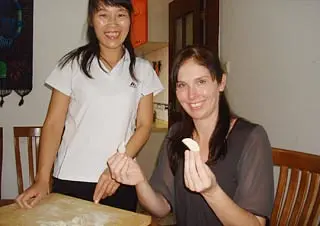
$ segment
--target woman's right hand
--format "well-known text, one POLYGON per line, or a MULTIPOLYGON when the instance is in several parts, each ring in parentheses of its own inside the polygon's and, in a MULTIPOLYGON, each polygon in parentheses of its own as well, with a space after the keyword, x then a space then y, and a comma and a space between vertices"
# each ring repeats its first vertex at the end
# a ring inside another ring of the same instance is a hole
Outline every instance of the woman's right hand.
POLYGON ((38 180, 40 181, 37 181, 16 198, 15 202, 22 208, 31 208, 35 206, 39 201, 49 193, 49 182, 38 180))
POLYGON ((128 185, 132 185, 134 186, 141 183, 142 182, 146 181, 146 179, 139 166, 138 163, 129 156, 124 153, 115 153, 108 161, 108 163, 109 169, 111 173, 112 178, 119 182, 120 183, 128 185))

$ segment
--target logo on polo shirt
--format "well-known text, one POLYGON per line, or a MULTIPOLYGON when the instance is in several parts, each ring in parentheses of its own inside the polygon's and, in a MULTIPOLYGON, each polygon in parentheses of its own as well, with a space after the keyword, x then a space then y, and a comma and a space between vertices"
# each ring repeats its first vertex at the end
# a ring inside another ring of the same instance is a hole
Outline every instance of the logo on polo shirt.
POLYGON ((129 86, 133 88, 136 88, 137 87, 136 83, 132 82, 131 82, 129 86))

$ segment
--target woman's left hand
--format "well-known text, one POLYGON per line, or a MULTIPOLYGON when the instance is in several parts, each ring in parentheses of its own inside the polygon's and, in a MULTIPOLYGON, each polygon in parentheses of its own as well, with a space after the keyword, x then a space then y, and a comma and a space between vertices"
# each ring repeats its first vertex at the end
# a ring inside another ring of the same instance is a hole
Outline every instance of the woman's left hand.
POLYGON ((184 179, 186 187, 192 191, 197 192, 202 194, 202 195, 206 193, 210 193, 215 190, 218 186, 215 175, 212 172, 208 165, 203 162, 200 155, 200 152, 196 152, 187 150, 185 151, 184 172, 184 179))
POLYGON ((136 161, 126 154, 120 153, 116 153, 108 160, 108 164, 111 174, 112 178, 118 182, 124 184, 134 186, 146 180, 146 179, 140 167, 136 161))
POLYGON ((106 197, 111 196, 116 192, 120 185, 118 182, 113 179, 112 178, 109 169, 105 169, 104 171, 99 178, 97 185, 96 185, 93 197, 93 199, 95 203, 99 203, 101 199, 105 199, 106 197))

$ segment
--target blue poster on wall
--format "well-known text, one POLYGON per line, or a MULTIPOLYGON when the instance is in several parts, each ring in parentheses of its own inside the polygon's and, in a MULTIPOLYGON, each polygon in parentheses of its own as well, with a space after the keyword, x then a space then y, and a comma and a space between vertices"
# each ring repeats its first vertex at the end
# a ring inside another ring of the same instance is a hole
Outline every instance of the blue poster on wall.
POLYGON ((31 92, 32 88, 33 60, 33 0, 0 0, 0 107, 2 107, 4 103, 4 98, 14 91, 21 97, 19 104, 20 107, 24 102, 23 97, 31 92))

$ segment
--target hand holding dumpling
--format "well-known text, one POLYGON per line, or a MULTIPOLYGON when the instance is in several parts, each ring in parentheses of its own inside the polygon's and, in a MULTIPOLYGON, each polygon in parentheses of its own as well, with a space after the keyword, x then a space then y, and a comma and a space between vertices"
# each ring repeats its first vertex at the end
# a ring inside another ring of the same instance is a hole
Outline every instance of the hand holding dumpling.
POLYGON ((184 179, 186 187, 192 191, 197 192, 203 194, 211 192, 218 187, 217 181, 215 176, 210 169, 207 164, 203 162, 201 158, 199 145, 195 141, 190 138, 185 138, 187 139, 183 139, 183 143, 192 151, 185 150, 184 169, 184 179))

